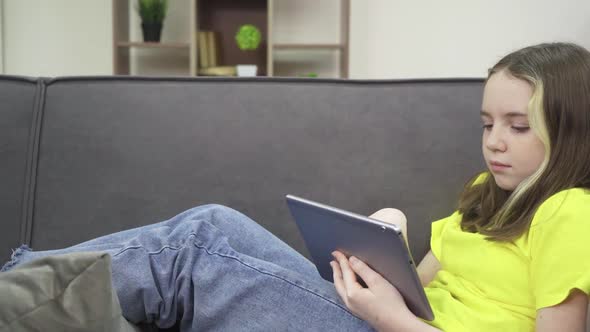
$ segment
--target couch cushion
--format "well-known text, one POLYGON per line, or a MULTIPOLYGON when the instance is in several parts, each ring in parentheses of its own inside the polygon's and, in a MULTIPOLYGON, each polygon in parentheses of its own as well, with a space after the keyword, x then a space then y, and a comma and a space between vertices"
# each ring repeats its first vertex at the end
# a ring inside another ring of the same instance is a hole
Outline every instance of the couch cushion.
POLYGON ((128 322, 122 317, 118 299, 111 283, 110 258, 109 254, 88 252, 51 256, 23 264, 7 272, 0 272, 0 332, 29 331, 140 331, 137 327, 128 322))
POLYGON ((21 226, 23 219, 23 196, 29 183, 26 176, 27 172, 27 159, 29 155, 29 145, 30 129, 32 125, 37 91, 37 82, 31 79, 18 77, 0 76, 0 83, 0 216, 2 231, 0 231, 0 262, 8 259, 10 255, 10 248, 19 247, 21 240, 21 226))
POLYGON ((370 214, 383 207, 396 207, 408 214, 410 243, 417 259, 427 251, 431 221, 450 214, 459 192, 467 178, 481 169, 479 113, 482 89, 482 80, 387 81, 365 82, 337 80, 231 79, 178 79, 110 78, 67 78, 50 81, 47 87, 39 161, 32 241, 34 249, 58 248, 119 230, 160 221, 195 205, 213 203, 228 205, 247 214, 300 251, 305 252, 303 243, 286 207, 284 194, 294 194, 363 214, 370 214))

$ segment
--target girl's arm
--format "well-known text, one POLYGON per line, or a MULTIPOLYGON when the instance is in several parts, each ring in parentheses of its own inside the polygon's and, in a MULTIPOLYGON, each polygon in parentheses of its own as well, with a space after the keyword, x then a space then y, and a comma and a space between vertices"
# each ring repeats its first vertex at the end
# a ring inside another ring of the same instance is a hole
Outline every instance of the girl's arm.
POLYGON ((441 266, 438 260, 434 255, 431 250, 430 250, 422 260, 418 266, 417 270, 421 283, 424 287, 433 280, 436 274, 441 268, 441 266))
MULTIPOLYGON (((384 208, 371 215, 370 218, 397 225, 401 230, 407 243, 408 236, 407 235, 407 220, 404 214, 399 210, 392 208, 384 208)), ((441 268, 440 263, 430 250, 417 267, 418 274, 420 278, 422 286, 426 286, 430 282, 441 268)))
POLYGON ((588 304, 588 295, 581 291, 575 289, 565 301, 557 305, 540 309, 537 311, 536 324, 536 331, 539 332, 557 331, 568 332, 581 332, 586 331, 586 324, 588 304))

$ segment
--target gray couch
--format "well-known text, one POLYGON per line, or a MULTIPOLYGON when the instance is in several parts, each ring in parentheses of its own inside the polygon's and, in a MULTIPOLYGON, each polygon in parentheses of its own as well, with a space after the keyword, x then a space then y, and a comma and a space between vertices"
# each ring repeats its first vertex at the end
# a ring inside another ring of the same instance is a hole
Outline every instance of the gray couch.
POLYGON ((12 248, 24 242, 39 250, 63 247, 109 233, 163 220, 196 205, 214 203, 230 206, 250 216, 299 251, 307 255, 302 241, 285 205, 284 194, 294 194, 368 215, 383 207, 397 207, 408 216, 409 240, 415 261, 419 261, 428 250, 431 222, 452 213, 457 196, 468 177, 483 169, 480 147, 479 112, 483 81, 478 79, 381 81, 257 78, 249 79, 94 77, 34 78, 0 76, 0 211, 1 215, 0 258, 7 261, 12 248))

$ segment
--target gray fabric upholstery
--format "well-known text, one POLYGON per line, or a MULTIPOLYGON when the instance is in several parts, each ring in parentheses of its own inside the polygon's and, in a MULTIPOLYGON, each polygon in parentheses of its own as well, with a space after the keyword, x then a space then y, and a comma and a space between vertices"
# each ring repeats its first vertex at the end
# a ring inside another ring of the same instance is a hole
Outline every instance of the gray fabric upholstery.
MULTIPOLYGON (((482 80, 374 81, 356 81, 293 79, 208 79, 124 78, 104 77, 100 78, 62 78, 42 80, 44 101, 33 205, 26 205, 32 214, 30 244, 36 249, 59 248, 112 232, 159 221, 198 204, 220 203, 244 212, 304 254, 304 246, 284 202, 284 194, 295 194, 363 214, 369 214, 383 207, 396 207, 405 212, 409 221, 410 243, 416 260, 427 252, 431 221, 450 215, 458 194, 467 178, 481 169, 479 115, 482 80)), ((9 238, 16 236, 11 228, 9 238)), ((7 209, 2 205, 3 218, 7 209)))
POLYGON ((37 84, 35 80, 16 77, 5 76, 0 79, 0 224, 1 228, 0 235, 0 261, 8 260, 10 252, 9 248, 14 248, 20 246, 23 203, 23 199, 27 193, 30 184, 25 176, 27 172, 27 161, 29 156, 30 130, 34 116, 34 112, 36 104, 37 84))

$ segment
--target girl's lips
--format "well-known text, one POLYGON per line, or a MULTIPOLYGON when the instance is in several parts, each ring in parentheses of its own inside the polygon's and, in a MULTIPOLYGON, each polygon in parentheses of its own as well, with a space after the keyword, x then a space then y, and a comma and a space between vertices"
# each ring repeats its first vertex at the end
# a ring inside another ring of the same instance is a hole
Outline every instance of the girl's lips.
POLYGON ((509 167, 510 167, 510 165, 504 164, 496 161, 492 161, 489 163, 493 166, 509 167))
POLYGON ((490 162, 490 167, 492 170, 493 171, 502 171, 507 169, 511 167, 511 166, 497 162, 490 162))

